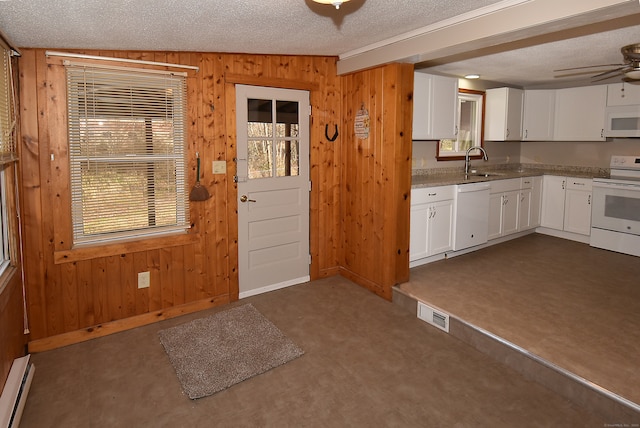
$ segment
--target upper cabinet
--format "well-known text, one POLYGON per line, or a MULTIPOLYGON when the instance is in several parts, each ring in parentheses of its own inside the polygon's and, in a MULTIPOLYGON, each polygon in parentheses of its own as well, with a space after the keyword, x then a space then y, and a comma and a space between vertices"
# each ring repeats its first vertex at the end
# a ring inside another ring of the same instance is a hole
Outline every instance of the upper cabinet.
POLYGON ((494 141, 522 140, 522 122, 523 100, 524 90, 504 87, 503 88, 487 89, 485 95, 485 123, 484 136, 485 140, 494 141))
POLYGON ((555 105, 555 90, 524 90, 524 97, 523 120, 523 141, 549 141, 553 140, 555 105))
POLYGON ((555 115, 553 140, 560 141, 604 141, 605 111, 607 96, 607 85, 597 85, 584 87, 556 89, 555 115))
POLYGON ((617 106, 636 105, 640 105, 640 85, 636 85, 627 83, 616 83, 607 85, 607 106, 617 106))
POLYGON ((458 116, 457 100, 458 94, 458 79, 456 78, 434 75, 418 72, 414 72, 413 123, 412 140, 427 140, 456 139, 458 116))

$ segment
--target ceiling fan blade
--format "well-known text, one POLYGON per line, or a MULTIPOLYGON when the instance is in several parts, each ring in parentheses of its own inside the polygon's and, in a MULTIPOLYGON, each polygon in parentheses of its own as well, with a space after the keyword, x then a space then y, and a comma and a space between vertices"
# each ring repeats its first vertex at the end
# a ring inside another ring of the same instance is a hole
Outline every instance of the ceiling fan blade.
POLYGON ((559 69, 554 70, 554 72, 568 71, 575 70, 591 68, 604 67, 611 67, 616 66, 616 67, 620 66, 624 66, 627 64, 603 64, 599 65, 594 65, 578 67, 559 69))
POLYGON ((624 66, 614 69, 601 73, 592 76, 592 78, 596 78, 606 76, 610 74, 621 73, 623 73, 623 70, 627 69, 629 67, 625 65, 626 66, 624 66))

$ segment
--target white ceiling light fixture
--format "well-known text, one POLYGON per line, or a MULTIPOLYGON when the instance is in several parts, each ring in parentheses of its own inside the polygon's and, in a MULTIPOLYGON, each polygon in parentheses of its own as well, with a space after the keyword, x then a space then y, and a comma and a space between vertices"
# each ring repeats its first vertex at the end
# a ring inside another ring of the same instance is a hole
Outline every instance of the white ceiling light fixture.
POLYGON ((478 74, 468 74, 463 77, 466 79, 479 79, 480 77, 480 75, 478 74))
POLYGON ((322 4, 330 4, 334 6, 335 6, 336 9, 338 9, 342 6, 340 5, 350 0, 313 0, 314 2, 322 4))

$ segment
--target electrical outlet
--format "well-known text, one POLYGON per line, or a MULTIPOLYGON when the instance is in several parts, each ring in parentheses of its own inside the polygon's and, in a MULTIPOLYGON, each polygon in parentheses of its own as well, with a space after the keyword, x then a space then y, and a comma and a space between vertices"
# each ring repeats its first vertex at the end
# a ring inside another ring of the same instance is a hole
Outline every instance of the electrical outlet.
POLYGON ((151 272, 148 271, 144 272, 139 272, 138 275, 138 289, 149 288, 150 286, 150 273, 151 272))

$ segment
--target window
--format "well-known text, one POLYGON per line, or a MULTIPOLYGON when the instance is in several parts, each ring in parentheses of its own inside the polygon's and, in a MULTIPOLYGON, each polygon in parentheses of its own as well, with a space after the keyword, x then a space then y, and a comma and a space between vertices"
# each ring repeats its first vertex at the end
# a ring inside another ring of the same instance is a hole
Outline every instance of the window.
POLYGON ((70 159, 73 234, 74 244, 91 243, 185 231, 189 226, 188 195, 185 171, 186 75, 179 73, 66 63, 68 100, 68 124, 70 159))
POLYGON ((13 188, 6 176, 14 170, 10 167, 15 159, 15 117, 14 92, 11 57, 11 49, 0 40, 0 165, 0 274, 4 272, 11 263, 10 245, 15 242, 10 234, 9 227, 9 208, 8 204, 13 188))
POLYGON ((248 99, 248 179, 291 176, 299 176, 299 142, 298 103, 290 101, 254 99, 248 99))
POLYGON ((457 139, 447 139, 439 141, 437 156, 438 160, 457 160, 465 156, 466 152, 470 147, 477 146, 484 146, 483 139, 484 92, 462 89, 460 89, 458 96, 458 130, 457 139))

